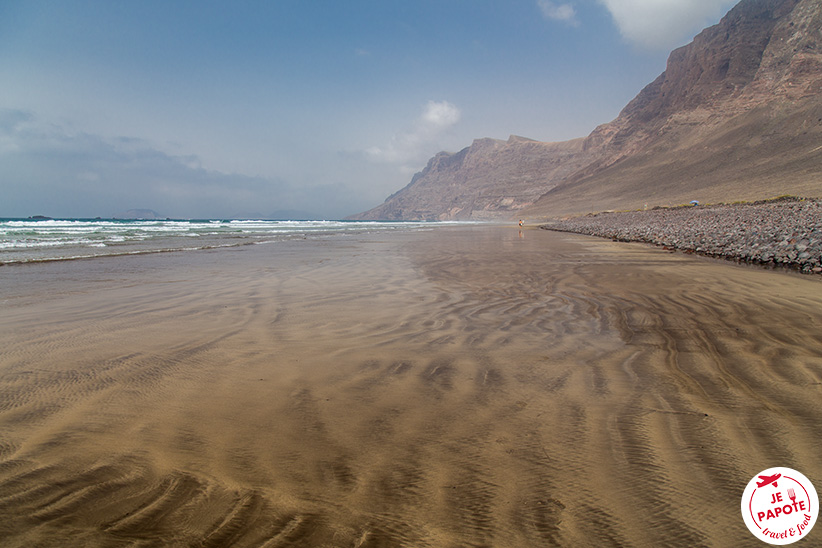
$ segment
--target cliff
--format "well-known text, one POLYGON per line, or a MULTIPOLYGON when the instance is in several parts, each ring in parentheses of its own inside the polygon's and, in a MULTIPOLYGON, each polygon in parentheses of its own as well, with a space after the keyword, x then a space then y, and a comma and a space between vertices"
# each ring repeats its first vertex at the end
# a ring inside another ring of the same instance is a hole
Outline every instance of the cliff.
POLYGON ((516 216, 538 218, 612 209, 633 209, 698 201, 756 200, 783 194, 822 196, 822 4, 818 0, 742 0, 716 25, 704 30, 689 44, 670 53, 665 72, 643 89, 612 122, 599 126, 588 137, 563 143, 541 143, 515 137, 507 142, 480 140, 457 154, 439 153, 405 188, 387 199, 385 203, 357 218, 508 219, 516 216))
POLYGON ((558 143, 547 143, 511 136, 507 141, 488 139, 476 139, 472 145, 456 153, 441 152, 431 159, 424 170, 414 176, 407 186, 391 196, 380 206, 351 218, 357 219, 412 220, 458 220, 477 219, 486 220, 510 216, 525 207, 531 205, 557 182, 561 181, 587 163, 582 139, 558 143))

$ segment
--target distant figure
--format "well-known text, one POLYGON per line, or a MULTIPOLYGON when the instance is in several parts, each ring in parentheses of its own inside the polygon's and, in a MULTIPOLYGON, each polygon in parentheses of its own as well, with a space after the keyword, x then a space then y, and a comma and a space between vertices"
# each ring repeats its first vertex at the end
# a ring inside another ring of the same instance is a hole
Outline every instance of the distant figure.
POLYGON ((523 221, 521 220, 519 220, 519 226, 522 227, 523 225, 523 221))

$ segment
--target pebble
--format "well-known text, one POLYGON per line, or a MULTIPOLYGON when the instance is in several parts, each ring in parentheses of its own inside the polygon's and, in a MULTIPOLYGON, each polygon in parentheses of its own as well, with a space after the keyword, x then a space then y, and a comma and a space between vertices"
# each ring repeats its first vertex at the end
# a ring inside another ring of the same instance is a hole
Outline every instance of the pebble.
POLYGON ((780 198, 769 201, 740 204, 726 204, 655 209, 646 211, 600 213, 553 222, 542 227, 547 229, 598 236, 620 241, 646 242, 672 249, 753 263, 787 266, 808 273, 822 273, 822 200, 795 198, 780 198))

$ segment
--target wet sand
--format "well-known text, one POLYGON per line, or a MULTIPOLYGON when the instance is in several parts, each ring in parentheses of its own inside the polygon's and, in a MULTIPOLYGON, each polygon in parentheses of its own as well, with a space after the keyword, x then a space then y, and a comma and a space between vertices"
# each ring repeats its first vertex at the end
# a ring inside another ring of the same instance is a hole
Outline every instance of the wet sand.
MULTIPOLYGON (((822 489, 822 282, 817 279, 570 234, 502 227, 449 227, 426 232, 343 237, 231 249, 0 268, 0 543, 4 546, 380 546, 759 546, 740 518, 740 497, 751 476, 774 465, 796 468, 822 489)), ((822 531, 813 530, 802 546, 822 546, 822 531)))

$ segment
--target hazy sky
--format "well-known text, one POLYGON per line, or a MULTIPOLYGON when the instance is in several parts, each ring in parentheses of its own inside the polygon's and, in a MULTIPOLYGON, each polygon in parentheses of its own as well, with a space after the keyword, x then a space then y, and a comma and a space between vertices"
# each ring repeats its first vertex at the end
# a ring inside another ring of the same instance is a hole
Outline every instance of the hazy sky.
POLYGON ((359 0, 178 1, 168 0, 74 1, 0 0, 0 216, 112 216, 133 208, 149 208, 171 217, 267 216, 279 210, 299 209, 334 219, 375 206, 405 185, 439 150, 458 151, 480 137, 507 139, 511 133, 548 142, 586 136, 596 125, 612 120, 629 100, 664 70, 669 50, 687 43, 704 27, 715 23, 735 2, 724 0, 359 0))

